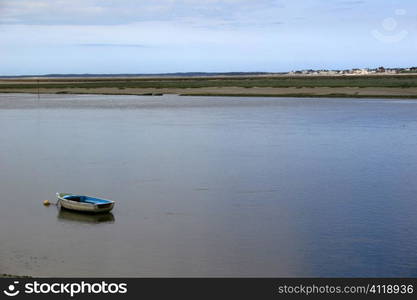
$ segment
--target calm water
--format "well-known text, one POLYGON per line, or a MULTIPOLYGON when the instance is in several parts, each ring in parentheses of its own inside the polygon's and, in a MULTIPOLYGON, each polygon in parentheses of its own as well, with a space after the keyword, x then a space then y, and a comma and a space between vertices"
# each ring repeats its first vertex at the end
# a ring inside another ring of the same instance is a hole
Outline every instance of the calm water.
POLYGON ((36 276, 417 276, 417 100, 298 99, 199 97, 80 96, 64 95, 44 96, 3 94, 0 98, 0 273, 25 274, 36 276), (53 200, 57 191, 79 193, 117 200, 113 214, 98 216, 81 215, 42 206, 43 199, 53 200))

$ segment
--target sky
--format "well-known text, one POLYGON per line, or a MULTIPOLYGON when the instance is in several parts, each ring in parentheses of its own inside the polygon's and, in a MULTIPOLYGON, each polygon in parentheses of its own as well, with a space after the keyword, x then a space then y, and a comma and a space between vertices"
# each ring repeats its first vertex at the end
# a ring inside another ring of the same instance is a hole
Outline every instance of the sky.
POLYGON ((417 65, 417 1, 411 0, 142 0, 0 0, 0 75, 70 74, 208 72, 281 72, 305 69, 336 69, 378 67, 408 67, 417 65))

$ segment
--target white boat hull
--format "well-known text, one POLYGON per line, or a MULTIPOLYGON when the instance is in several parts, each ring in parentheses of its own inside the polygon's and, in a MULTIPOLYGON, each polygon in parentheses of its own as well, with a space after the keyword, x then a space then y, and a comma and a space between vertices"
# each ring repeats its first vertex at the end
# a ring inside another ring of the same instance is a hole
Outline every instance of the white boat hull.
POLYGON ((104 204, 97 204, 85 203, 77 201, 75 201, 63 198, 63 196, 68 194, 58 193, 57 192, 57 196, 58 202, 61 206, 63 208, 75 211, 93 213, 102 213, 109 212, 113 209, 114 205, 113 201, 110 202, 112 203, 104 204))

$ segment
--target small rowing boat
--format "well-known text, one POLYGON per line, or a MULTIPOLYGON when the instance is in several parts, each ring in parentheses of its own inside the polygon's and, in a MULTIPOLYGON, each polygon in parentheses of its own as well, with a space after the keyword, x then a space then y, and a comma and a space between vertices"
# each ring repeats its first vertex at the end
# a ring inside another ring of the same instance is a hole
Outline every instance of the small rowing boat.
POLYGON ((101 199, 87 196, 83 195, 77 195, 66 193, 56 193, 58 201, 62 208, 81 212, 98 213, 102 213, 111 211, 113 209, 115 202, 111 200, 101 199))

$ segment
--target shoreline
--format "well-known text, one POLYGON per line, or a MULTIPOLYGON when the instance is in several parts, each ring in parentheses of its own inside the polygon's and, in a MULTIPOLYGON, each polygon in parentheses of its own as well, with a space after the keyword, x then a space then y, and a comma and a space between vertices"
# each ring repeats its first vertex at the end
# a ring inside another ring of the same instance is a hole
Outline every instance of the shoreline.
POLYGON ((287 97, 310 98, 316 97, 325 98, 396 98, 417 99, 417 75, 375 75, 373 76, 261 76, 237 77, 213 77, 161 78, 61 78, 19 79, 0 79, 0 93, 62 94, 126 95, 155 96, 161 96, 165 94, 172 94, 184 96, 214 96, 255 97, 287 97))
MULTIPOLYGON (((269 94, 255 93, 177 93, 123 93, 89 92, 43 92, 38 94, 41 95, 92 95, 137 96, 153 96, 155 97, 167 95, 175 95, 185 97, 199 96, 200 97, 251 97, 255 98, 259 97, 280 98, 332 98, 373 99, 413 99, 417 100, 417 95, 387 94, 348 94, 342 93, 320 94, 294 93, 269 94)), ((38 95, 36 91, 0 91, 0 94, 29 94, 38 95)))

